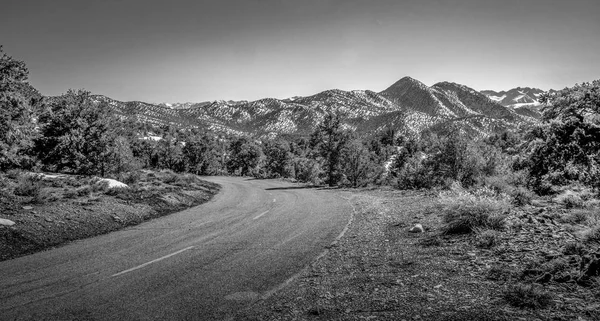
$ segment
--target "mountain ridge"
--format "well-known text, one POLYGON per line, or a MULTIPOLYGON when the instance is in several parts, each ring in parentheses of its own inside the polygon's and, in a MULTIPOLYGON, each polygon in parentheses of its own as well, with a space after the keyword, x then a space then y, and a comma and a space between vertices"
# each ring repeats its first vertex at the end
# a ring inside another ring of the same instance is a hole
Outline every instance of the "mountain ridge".
POLYGON ((511 108, 502 105, 488 96, 467 86, 450 82, 439 82, 430 87, 411 77, 404 77, 382 91, 360 90, 345 91, 338 89, 327 90, 308 96, 297 96, 287 99, 265 98, 252 101, 232 101, 218 100, 210 102, 171 104, 151 104, 139 101, 133 102, 121 102, 102 95, 93 95, 95 102, 99 103, 103 101, 109 104, 118 116, 133 118, 140 122, 158 125, 171 125, 202 128, 212 131, 238 135, 248 134, 263 137, 274 137, 280 135, 306 135, 311 133, 327 112, 335 111, 344 115, 344 126, 361 134, 371 134, 390 126, 405 134, 417 135, 442 124, 455 124, 467 135, 476 137, 489 135, 496 132, 513 128, 521 124, 536 122, 535 118, 528 114, 522 115, 511 108))

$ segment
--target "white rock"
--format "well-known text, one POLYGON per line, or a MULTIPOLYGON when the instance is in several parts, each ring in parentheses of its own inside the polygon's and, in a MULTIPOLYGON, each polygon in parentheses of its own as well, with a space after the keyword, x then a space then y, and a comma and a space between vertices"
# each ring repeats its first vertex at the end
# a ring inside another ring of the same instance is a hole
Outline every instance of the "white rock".
POLYGON ((424 231, 424 229, 422 225, 420 224, 416 224, 416 225, 412 227, 409 231, 409 232, 414 233, 423 233, 424 231))
POLYGON ((95 183, 97 184, 101 184, 105 182, 106 182, 109 189, 118 188, 126 188, 130 187, 126 184, 116 180, 107 178, 102 178, 95 183))
POLYGON ((10 226, 15 225, 15 222, 7 219, 4 219, 0 218, 0 225, 6 226, 10 226))
POLYGON ((23 206, 22 209, 25 210, 31 210, 34 208, 31 206, 23 206))

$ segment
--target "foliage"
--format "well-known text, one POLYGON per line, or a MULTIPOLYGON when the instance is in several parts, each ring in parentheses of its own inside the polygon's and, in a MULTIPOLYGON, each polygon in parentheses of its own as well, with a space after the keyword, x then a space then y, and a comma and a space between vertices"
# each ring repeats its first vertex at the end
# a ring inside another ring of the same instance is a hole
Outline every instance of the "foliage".
POLYGON ((104 176, 115 169, 111 166, 117 156, 114 147, 115 140, 117 136, 113 125, 115 121, 107 104, 94 105, 88 91, 70 91, 49 103, 49 107, 40 117, 40 131, 43 135, 36 140, 36 148, 39 157, 45 167, 52 170, 72 172, 78 174, 104 176))
POLYGON ((6 54, 0 45, 0 170, 3 171, 13 168, 31 168, 33 165, 33 160, 28 154, 29 149, 33 146, 32 140, 35 134, 34 111, 34 106, 39 102, 41 95, 27 83, 28 75, 28 70, 24 62, 14 59, 6 54))
POLYGON ((577 182, 596 187, 600 187, 600 79, 590 83, 586 83, 562 90, 554 94, 546 94, 540 100, 546 104, 543 114, 543 123, 530 131, 525 139, 529 141, 525 150, 526 156, 522 161, 521 166, 527 168, 530 174, 530 184, 538 193, 547 193, 551 190, 547 185, 566 185, 577 182))
POLYGON ((258 167, 260 166, 264 156, 261 147, 254 141, 246 137, 240 137, 233 140, 230 145, 230 155, 227 166, 231 173, 238 173, 242 176, 250 175, 257 172, 258 167))
POLYGON ((376 170, 376 164, 374 160, 375 155, 368 150, 361 140, 357 139, 354 139, 347 142, 342 152, 341 157, 343 161, 341 167, 342 172, 350 183, 352 187, 356 187, 364 185, 365 183, 372 180, 376 170))
POLYGON ((276 140, 270 140, 264 143, 263 148, 266 159, 265 164, 265 169, 269 177, 289 177, 293 176, 293 155, 290 147, 290 143, 281 139, 276 140))
POLYGON ((334 112, 326 113, 322 122, 320 123, 312 134, 310 140, 310 145, 317 155, 321 157, 324 163, 325 181, 330 186, 334 186, 342 180, 342 153, 349 139, 349 133, 341 127, 341 114, 334 112))

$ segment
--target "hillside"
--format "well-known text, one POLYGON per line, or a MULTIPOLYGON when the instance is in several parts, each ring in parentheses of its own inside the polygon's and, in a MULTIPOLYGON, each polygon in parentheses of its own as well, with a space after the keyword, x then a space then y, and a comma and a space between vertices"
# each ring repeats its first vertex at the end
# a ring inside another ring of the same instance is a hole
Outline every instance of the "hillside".
POLYGON ((469 136, 477 137, 508 129, 523 123, 532 123, 537 118, 535 112, 518 112, 475 90, 463 85, 447 82, 441 82, 429 87, 415 79, 408 77, 404 77, 386 89, 378 93, 370 90, 345 91, 337 89, 328 90, 310 96, 285 99, 266 98, 254 101, 226 101, 222 100, 210 102, 177 104, 151 104, 138 101, 123 102, 99 95, 93 96, 96 103, 107 102, 120 117, 132 118, 139 122, 157 125, 168 125, 201 128, 216 132, 238 135, 249 134, 265 137, 272 137, 283 134, 302 135, 310 134, 326 112, 334 110, 343 114, 345 121, 344 126, 357 131, 361 134, 377 132, 389 126, 409 134, 418 134, 427 130, 438 131, 450 124, 458 125, 469 136))

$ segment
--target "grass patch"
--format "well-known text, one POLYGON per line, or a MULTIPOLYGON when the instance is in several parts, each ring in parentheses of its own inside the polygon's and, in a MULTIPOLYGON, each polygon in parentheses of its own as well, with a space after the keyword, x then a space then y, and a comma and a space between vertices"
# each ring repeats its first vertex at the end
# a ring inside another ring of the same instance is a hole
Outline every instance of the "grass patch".
POLYGON ((503 194, 498 194, 491 189, 486 187, 470 192, 466 191, 459 186, 453 185, 450 191, 441 193, 440 196, 440 203, 442 207, 443 222, 445 223, 444 232, 448 234, 462 234, 471 233, 478 229, 502 230, 504 226, 506 215, 511 206, 510 196, 503 194))
POLYGON ((502 294, 504 300, 511 305, 516 307, 523 308, 538 309, 548 307, 551 303, 552 297, 550 294, 539 287, 529 284, 530 285, 520 284, 512 285, 505 289, 502 294))

